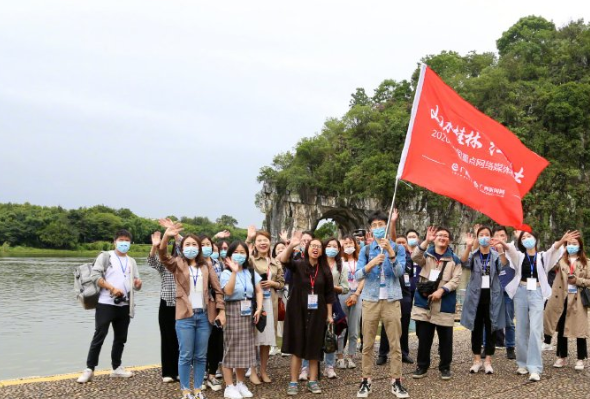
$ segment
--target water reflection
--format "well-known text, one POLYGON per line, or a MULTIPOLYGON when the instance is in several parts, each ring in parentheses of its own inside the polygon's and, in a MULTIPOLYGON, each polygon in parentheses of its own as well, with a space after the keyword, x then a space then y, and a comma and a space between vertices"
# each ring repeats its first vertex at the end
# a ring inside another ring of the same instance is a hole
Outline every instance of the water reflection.
MULTIPOLYGON (((40 376, 81 371, 85 366, 87 352, 94 330, 94 311, 84 310, 76 299, 73 289, 73 267, 93 260, 86 258, 0 258, 0 380, 29 376, 40 376)), ((136 315, 130 324, 128 339, 123 356, 123 363, 128 366, 159 363, 159 346, 158 312, 160 279, 158 273, 148 267, 145 259, 136 258, 144 287, 136 296, 136 315)), ((98 369, 110 368, 110 354, 113 334, 111 329, 102 350, 98 369)))

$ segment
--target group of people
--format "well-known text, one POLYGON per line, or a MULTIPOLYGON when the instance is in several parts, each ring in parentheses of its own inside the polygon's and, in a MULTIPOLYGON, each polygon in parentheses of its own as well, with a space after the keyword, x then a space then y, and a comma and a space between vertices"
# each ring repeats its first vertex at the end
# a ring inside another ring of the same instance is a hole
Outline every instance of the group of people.
MULTIPOLYGON (((577 338, 577 370, 583 370, 586 356, 587 312, 581 296, 590 283, 589 267, 579 231, 567 232, 546 251, 538 251, 536 234, 516 231, 512 243, 505 227, 478 226, 464 237, 465 249, 459 256, 451 249, 452 233, 445 227, 429 227, 422 240, 417 230, 408 230, 405 235, 398 235, 395 228, 398 212, 394 210, 391 216, 377 211, 368 217, 369 234, 319 240, 311 231, 296 232, 289 238, 283 234, 273 246, 270 233, 249 226, 246 241, 228 242, 229 232, 220 232, 213 237, 182 233, 182 225, 165 218, 160 221, 166 232, 153 232, 148 264, 162 275, 159 315, 163 383, 179 381, 183 399, 204 397, 203 390, 224 391, 224 398, 235 399, 254 397, 245 382, 248 375, 252 384, 272 383, 268 368, 271 349, 277 345, 277 335, 282 335, 282 353, 290 355, 290 382, 285 393, 297 396, 300 381, 306 381, 305 389, 315 394, 323 392, 318 382, 320 362, 325 362, 324 376, 336 379, 335 369, 354 369, 359 337, 362 349, 361 380, 356 397, 367 397, 371 392, 375 341, 382 324, 378 366, 390 360, 390 391, 398 398, 410 397, 402 382, 402 363, 413 363, 408 346, 410 319, 415 321, 418 348, 413 378, 425 378, 431 364, 431 349, 435 332, 439 338, 440 376, 444 381, 452 377, 453 334, 458 290, 463 270, 471 271, 461 312, 461 324, 471 331, 473 364, 468 372, 493 374, 492 360, 499 335, 505 342, 508 358, 517 360, 517 373, 538 381, 543 368, 541 353, 543 340, 557 332, 557 358, 553 367, 565 367, 568 355, 567 338, 577 338), (324 335, 333 325, 335 307, 346 314, 347 328, 338 335, 337 352, 324 353, 324 335)), ((131 234, 123 229, 115 234, 113 251, 104 252, 95 260, 93 278, 101 290, 95 316, 96 328, 80 383, 91 380, 108 328, 113 324, 112 377, 132 377, 120 364, 130 318, 129 296, 142 286, 134 259, 126 255, 131 243, 131 234)))

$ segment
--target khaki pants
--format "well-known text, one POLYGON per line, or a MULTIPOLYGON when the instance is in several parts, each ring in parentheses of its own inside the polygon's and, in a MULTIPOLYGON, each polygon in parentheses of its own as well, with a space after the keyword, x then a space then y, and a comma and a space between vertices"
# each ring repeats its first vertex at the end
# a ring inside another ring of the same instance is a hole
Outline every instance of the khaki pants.
POLYGON ((389 302, 386 300, 380 300, 377 302, 370 302, 366 300, 362 302, 362 322, 363 340, 362 363, 362 369, 363 379, 371 376, 374 363, 374 348, 375 338, 378 330, 379 322, 382 321, 389 341, 390 348, 391 378, 401 378, 402 374, 402 357, 400 344, 401 328, 401 308, 400 301, 389 302))

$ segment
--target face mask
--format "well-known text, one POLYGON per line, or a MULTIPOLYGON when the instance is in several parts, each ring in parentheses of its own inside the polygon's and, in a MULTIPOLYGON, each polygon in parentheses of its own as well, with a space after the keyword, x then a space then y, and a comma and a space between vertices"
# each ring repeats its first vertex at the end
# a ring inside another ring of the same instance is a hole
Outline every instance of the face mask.
POLYGON ((326 251, 326 255, 331 258, 332 258, 336 257, 339 251, 337 250, 339 249, 331 248, 327 248, 326 251))
POLYGON ((345 253, 349 255, 353 254, 355 251, 355 247, 346 247, 344 250, 345 253))
POLYGON ((210 246, 203 246, 202 248, 202 252, 203 256, 207 258, 211 256, 212 252, 212 247, 210 246))
POLYGON ((365 242, 364 241, 360 241, 359 245, 361 249, 362 248, 365 246, 365 242))
POLYGON ((385 227, 382 227, 373 229, 372 230, 373 235, 376 239, 380 239, 385 238, 385 227))
POLYGON ((220 255, 222 258, 226 258, 227 254, 227 250, 222 250, 220 251, 220 255))
POLYGON ((489 246, 490 241, 490 237, 484 236, 485 237, 480 237, 478 238, 479 244, 480 246, 485 247, 489 246))
POLYGON ((242 266, 245 263, 246 259, 246 255, 238 254, 232 254, 232 260, 242 266))
POLYGON ((126 241, 117 241, 116 244, 116 249, 120 252, 124 254, 128 252, 130 248, 130 242, 126 241))
POLYGON ((579 246, 577 245, 567 245, 566 247, 568 254, 574 254, 578 253, 579 249, 579 246))
POLYGON ((190 246, 192 247, 185 247, 183 250, 183 254, 185 258, 190 259, 195 259, 197 256, 199 252, 199 251, 198 247, 194 247, 190 246))
POLYGON ((219 257, 220 256, 218 252, 215 252, 211 254, 211 258, 217 260, 219 257))
POLYGON ((536 239, 533 237, 528 237, 530 238, 523 239, 522 242, 523 246, 527 249, 532 249, 534 248, 536 243, 536 239))
POLYGON ((418 239, 414 238, 410 238, 412 239, 408 239, 408 245, 411 247, 416 247, 419 243, 418 239))

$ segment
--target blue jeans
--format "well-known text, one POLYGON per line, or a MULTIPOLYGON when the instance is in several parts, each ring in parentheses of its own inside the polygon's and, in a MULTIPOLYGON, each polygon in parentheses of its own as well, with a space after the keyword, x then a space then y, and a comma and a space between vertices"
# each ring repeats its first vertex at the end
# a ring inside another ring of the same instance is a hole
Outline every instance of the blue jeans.
POLYGON ((514 317, 515 313, 514 308, 514 303, 512 299, 508 295, 505 291, 504 294, 504 299, 506 316, 505 339, 505 346, 508 348, 515 348, 515 330, 514 317))
MULTIPOLYGON (((345 295, 340 295, 339 298, 343 309, 347 317, 348 327, 348 353, 351 358, 357 353, 357 344, 360 327, 360 321, 362 309, 362 300, 359 298, 356 305, 349 307, 346 304, 346 300, 353 294, 350 292, 345 295)), ((346 334, 343 332, 338 338, 338 354, 342 354, 347 343, 344 340, 346 334)))
POLYGON ((543 341, 543 325, 544 303, 540 286, 534 291, 529 291, 526 286, 520 284, 517 289, 514 299, 514 305, 517 322, 516 335, 516 355, 518 368, 527 368, 530 373, 541 373, 543 369, 543 364, 541 348, 541 344, 543 341))
POLYGON ((181 390, 190 390, 190 375, 191 365, 193 369, 194 389, 200 389, 202 385, 206 366, 208 342, 211 329, 211 325, 208 320, 206 312, 201 311, 188 318, 177 320, 175 327, 179 344, 179 356, 178 367, 180 380, 181 390))

